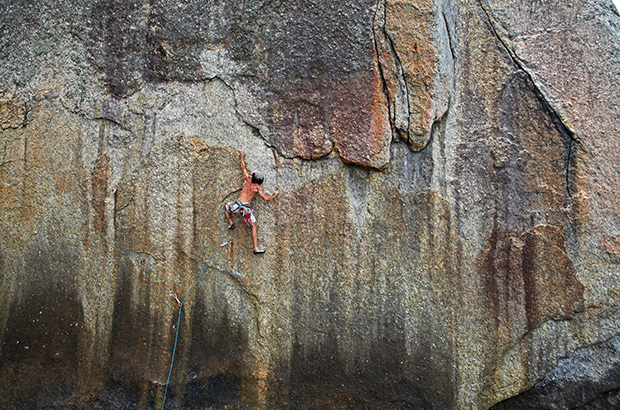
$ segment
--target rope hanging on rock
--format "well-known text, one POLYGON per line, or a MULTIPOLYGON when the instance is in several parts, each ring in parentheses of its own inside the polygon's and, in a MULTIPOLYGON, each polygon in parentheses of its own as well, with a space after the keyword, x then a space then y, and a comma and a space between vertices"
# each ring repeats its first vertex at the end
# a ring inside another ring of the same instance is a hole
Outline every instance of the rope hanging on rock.
MULTIPOLYGON (((188 293, 182 301, 179 300, 175 293, 173 296, 179 305, 178 316, 174 346, 172 354, 171 362, 162 404, 161 410, 163 410, 165 405, 169 383, 171 378, 177 346, 179 334, 181 316, 182 314, 182 309, 184 304, 190 296, 205 273, 217 251, 220 248, 227 244, 219 244, 222 236, 222 230, 224 225, 225 217, 224 213, 222 211, 222 221, 220 225, 220 229, 216 245, 209 259, 198 278, 188 293)), ((234 192, 230 192, 224 199, 227 197, 234 192)))

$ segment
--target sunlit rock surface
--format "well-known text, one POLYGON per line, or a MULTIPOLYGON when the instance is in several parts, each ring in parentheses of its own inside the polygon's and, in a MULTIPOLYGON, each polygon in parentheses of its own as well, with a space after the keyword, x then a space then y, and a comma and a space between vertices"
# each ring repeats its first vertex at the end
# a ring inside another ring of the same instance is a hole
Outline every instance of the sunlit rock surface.
POLYGON ((160 409, 179 323, 179 336, 165 409, 420 409, 615 408, 620 402, 620 279, 620 16, 610 1, 415 0, 293 1, 5 1, 0 16, 0 345, 0 408, 160 409), (250 232, 237 220, 237 230, 224 229, 222 203, 235 197, 242 181, 238 152, 246 150, 248 169, 264 171, 266 192, 280 191, 276 201, 254 201, 265 256, 252 255, 250 232), (174 294, 182 300, 191 292, 180 317, 174 294), (231 243, 214 252, 218 241, 231 243))

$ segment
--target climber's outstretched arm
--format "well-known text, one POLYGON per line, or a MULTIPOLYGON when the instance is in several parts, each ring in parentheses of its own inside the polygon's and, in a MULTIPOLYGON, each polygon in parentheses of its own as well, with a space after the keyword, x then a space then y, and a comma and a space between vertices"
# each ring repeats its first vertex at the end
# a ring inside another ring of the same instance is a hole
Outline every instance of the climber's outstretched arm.
POLYGON ((240 162, 241 168, 243 175, 244 179, 246 180, 252 177, 250 175, 246 168, 245 157, 245 151, 241 151, 240 154, 240 162))

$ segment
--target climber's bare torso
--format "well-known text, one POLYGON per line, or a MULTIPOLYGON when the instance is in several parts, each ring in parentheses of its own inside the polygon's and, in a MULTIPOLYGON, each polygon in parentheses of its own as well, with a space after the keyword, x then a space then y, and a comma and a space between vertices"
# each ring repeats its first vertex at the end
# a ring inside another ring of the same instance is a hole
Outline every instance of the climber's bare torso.
POLYGON ((242 202, 248 204, 252 201, 256 194, 260 195, 262 199, 267 200, 263 190, 261 186, 257 183, 253 183, 250 175, 245 176, 245 178, 241 192, 238 199, 242 202))

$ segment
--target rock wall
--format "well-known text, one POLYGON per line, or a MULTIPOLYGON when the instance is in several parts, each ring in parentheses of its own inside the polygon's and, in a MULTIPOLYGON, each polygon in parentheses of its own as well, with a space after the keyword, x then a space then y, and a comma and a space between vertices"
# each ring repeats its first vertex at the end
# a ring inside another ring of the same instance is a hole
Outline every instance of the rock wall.
POLYGON ((0 21, 0 298, 0 408, 161 408, 177 329, 180 336, 165 408, 262 409, 382 409, 589 408, 611 408, 619 403, 620 271, 620 94, 620 16, 610 1, 406 0, 299 1, 41 0, 5 2, 0 21), (248 168, 266 174, 265 190, 281 192, 276 201, 254 201, 265 256, 252 255, 249 229, 223 230, 222 205, 242 184, 238 151, 247 151, 248 168), (172 295, 186 296, 214 256, 180 313, 172 295), (232 243, 213 253, 218 240, 232 243))

